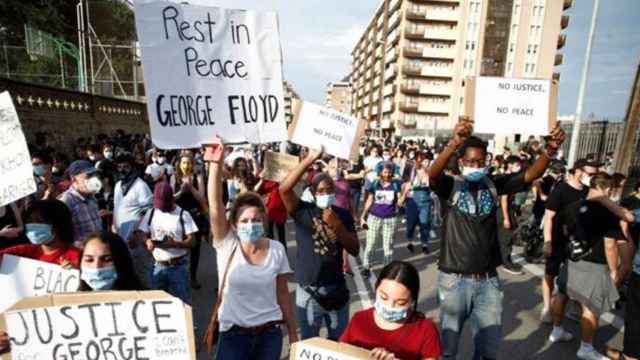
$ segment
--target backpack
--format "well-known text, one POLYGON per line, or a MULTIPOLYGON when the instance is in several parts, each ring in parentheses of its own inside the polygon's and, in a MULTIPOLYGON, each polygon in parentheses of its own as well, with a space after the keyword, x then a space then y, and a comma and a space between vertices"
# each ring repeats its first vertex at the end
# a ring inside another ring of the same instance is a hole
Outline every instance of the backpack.
POLYGON ((586 225, 588 222, 584 215, 588 211, 588 207, 586 205, 586 201, 583 200, 578 204, 575 221, 569 224, 566 229, 567 229, 569 242, 568 243, 568 253, 571 261, 577 262, 591 255, 593 251, 593 238, 589 236, 586 230, 586 225))
MULTIPOLYGON (((181 209, 179 216, 180 224, 182 232, 182 240, 184 240, 185 234, 185 226, 184 222, 183 213, 186 211, 183 209, 181 209)), ((151 225, 155 210, 155 208, 152 208, 151 211, 147 224, 147 227, 151 228, 151 225)))

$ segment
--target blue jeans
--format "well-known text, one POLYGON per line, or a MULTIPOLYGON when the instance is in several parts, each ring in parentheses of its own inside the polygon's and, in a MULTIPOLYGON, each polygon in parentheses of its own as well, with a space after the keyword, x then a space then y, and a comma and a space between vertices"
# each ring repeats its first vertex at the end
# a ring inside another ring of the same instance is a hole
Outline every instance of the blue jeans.
POLYGON ((360 206, 360 204, 362 196, 362 188, 358 186, 357 190, 356 188, 350 188, 351 194, 352 200, 351 198, 353 209, 353 211, 357 213, 360 206))
MULTIPOLYGON (((337 341, 347 327, 349 320, 349 302, 341 309, 334 311, 327 311, 320 305, 302 288, 298 285, 296 288, 296 315, 301 334, 301 340, 317 337, 323 324, 327 326, 329 340, 337 341)), ((328 287, 320 287, 316 290, 321 294, 326 293, 328 287)))
POLYGON ((474 345, 475 349, 473 359, 477 360, 484 359, 496 359, 502 338, 502 306, 503 294, 500 282, 497 276, 491 278, 478 280, 440 272, 438 279, 438 298, 440 306, 441 335, 443 350, 442 359, 455 359, 458 351, 458 343, 466 320, 470 320, 474 345))
POLYGON ((277 326, 258 335, 246 334, 235 328, 229 330, 224 332, 220 332, 217 344, 215 350, 215 360, 279 360, 281 355, 283 344, 283 337, 281 329, 277 326))
POLYGON ((427 246, 430 239, 432 208, 432 202, 430 201, 417 203, 413 198, 408 198, 405 204, 406 216, 406 237, 411 243, 413 240, 416 227, 419 226, 420 239, 423 246, 427 246))
POLYGON ((152 276, 152 288, 158 290, 163 290, 175 297, 181 299, 184 303, 189 305, 191 304, 190 281, 189 261, 188 261, 186 256, 180 263, 174 266, 166 266, 155 263, 152 276))

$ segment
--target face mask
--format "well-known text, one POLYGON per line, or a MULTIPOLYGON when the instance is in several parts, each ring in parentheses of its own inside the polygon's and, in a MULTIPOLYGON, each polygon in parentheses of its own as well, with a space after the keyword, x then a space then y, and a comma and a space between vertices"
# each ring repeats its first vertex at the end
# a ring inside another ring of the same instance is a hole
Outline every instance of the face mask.
POLYGON ((319 195, 316 195, 316 205, 321 209, 325 209, 329 208, 333 205, 335 204, 336 199, 335 194, 323 194, 319 195))
POLYGON ((97 177, 93 177, 89 178, 86 183, 87 190, 91 193, 93 194, 97 194, 102 188, 102 184, 101 180, 97 177))
POLYGON ((94 155, 89 155, 88 157, 90 161, 94 161, 96 160, 96 156, 94 155))
POLYGON ((481 180, 482 178, 486 176, 487 172, 487 168, 485 167, 478 168, 470 167, 464 167, 463 165, 462 170, 462 175, 465 179, 466 180, 470 182, 477 182, 481 180))
POLYGON ((110 151, 105 151, 104 153, 104 157, 109 160, 112 160, 113 158, 114 153, 110 151))
POLYGON ((390 155, 385 154, 384 156, 383 154, 383 158, 386 162, 387 161, 390 159, 390 155))
POLYGON ((386 321, 393 322, 398 322, 403 320, 407 318, 409 314, 409 308, 392 308, 385 305, 378 299, 375 303, 375 308, 376 314, 386 321))
POLYGON ((156 162, 158 165, 162 165, 166 162, 166 158, 164 157, 158 157, 157 159, 156 157, 156 162))
POLYGON ((39 245, 45 244, 53 239, 52 227, 50 224, 34 223, 27 223, 25 226, 25 232, 27 237, 32 244, 39 245))
POLYGON ((252 222, 250 223, 242 223, 238 225, 237 234, 241 241, 247 243, 255 243, 263 237, 264 231, 264 226, 262 222, 252 222))
POLYGON ((521 171, 521 167, 517 166, 519 167, 513 167, 512 169, 512 173, 519 173, 521 171))
POLYGON ((37 165, 33 166, 34 174, 39 177, 43 177, 46 173, 47 167, 46 169, 46 165, 40 164, 41 165, 37 165))
POLYGON ((415 154, 411 153, 409 155, 409 159, 413 159, 411 160, 415 159, 415 154))
POLYGON ((93 268, 83 267, 81 270, 81 279, 94 290, 108 290, 112 289, 114 284, 118 277, 114 266, 111 265, 100 268, 93 268))
POLYGON ((590 187, 591 183, 591 176, 587 175, 583 175, 581 179, 581 183, 586 187, 590 187))

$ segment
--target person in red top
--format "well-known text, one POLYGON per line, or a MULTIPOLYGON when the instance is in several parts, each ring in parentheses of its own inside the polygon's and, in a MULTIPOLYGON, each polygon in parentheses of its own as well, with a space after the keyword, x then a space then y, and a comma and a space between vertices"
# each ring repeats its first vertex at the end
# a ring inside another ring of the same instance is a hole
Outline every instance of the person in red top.
POLYGON ((8 254, 60 265, 66 268, 79 268, 80 251, 73 246, 73 228, 70 211, 66 205, 58 200, 35 200, 30 204, 25 217, 25 234, 31 243, 13 246, 0 251, 0 261, 3 254, 8 254))
POLYGON ((288 215, 286 208, 280 196, 279 189, 279 183, 269 180, 263 178, 264 170, 260 175, 260 180, 253 190, 262 196, 264 201, 267 212, 267 217, 268 221, 266 225, 267 238, 275 239, 274 226, 277 230, 278 234, 278 239, 287 250, 287 245, 285 235, 285 225, 288 215))
POLYGON ((365 349, 371 350, 371 358, 380 360, 385 359, 415 360, 422 359, 438 359, 442 351, 438 331, 434 323, 417 310, 420 282, 417 270, 408 262, 394 261, 383 269, 376 283, 376 300, 375 307, 355 313, 344 333, 340 338, 340 342, 347 343, 365 349))

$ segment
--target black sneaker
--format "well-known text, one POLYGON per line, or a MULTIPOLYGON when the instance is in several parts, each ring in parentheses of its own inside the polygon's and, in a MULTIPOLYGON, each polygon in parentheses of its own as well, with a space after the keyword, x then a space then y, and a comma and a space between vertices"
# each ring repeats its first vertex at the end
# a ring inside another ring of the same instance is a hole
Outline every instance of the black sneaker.
POLYGON ((429 255, 430 251, 428 247, 423 245, 422 247, 422 251, 424 255, 429 255))
POLYGON ((415 249, 413 244, 412 243, 408 243, 407 248, 412 254, 415 252, 415 249))
POLYGON ((524 275, 524 273, 523 269, 521 265, 511 262, 503 265, 503 269, 507 272, 513 275, 524 275))
POLYGON ((362 276, 366 279, 370 277, 371 273, 371 271, 369 269, 363 268, 361 271, 362 276))

